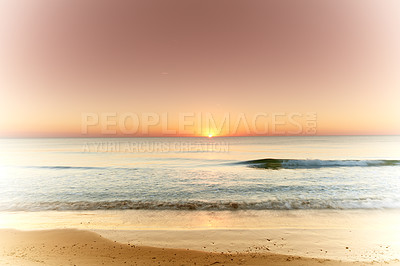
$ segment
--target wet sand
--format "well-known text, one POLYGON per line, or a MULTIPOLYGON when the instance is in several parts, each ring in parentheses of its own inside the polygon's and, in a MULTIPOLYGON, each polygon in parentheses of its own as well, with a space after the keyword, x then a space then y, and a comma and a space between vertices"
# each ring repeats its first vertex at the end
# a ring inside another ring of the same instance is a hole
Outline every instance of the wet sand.
POLYGON ((365 263, 357 262, 345 262, 323 259, 307 258, 296 256, 279 255, 267 252, 259 253, 246 252, 229 254, 225 253, 215 253, 181 249, 157 248, 118 243, 105 238, 93 232, 82 230, 66 229, 27 231, 7 230, 3 228, 0 232, 0 264, 5 265, 365 265, 365 263))
POLYGON ((190 212, 125 210, 127 211, 54 211, 32 212, 0 212, 0 264, 19 265, 67 265, 106 265, 114 263, 116 265, 144 265, 148 264, 159 265, 239 265, 279 265, 283 264, 310 265, 323 263, 329 265, 364 265, 373 263, 375 265, 400 265, 400 212, 396 210, 309 211, 254 211, 218 212, 196 211, 190 212))

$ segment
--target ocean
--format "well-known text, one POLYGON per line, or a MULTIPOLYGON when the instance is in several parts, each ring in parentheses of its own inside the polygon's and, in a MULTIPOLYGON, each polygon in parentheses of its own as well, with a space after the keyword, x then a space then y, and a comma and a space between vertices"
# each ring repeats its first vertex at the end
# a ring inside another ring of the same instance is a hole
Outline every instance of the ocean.
POLYGON ((22 211, 129 210, 220 211, 255 210, 391 209, 400 209, 400 136, 303 136, 295 137, 284 136, 280 137, 150 138, 60 138, 0 139, 0 211, 22 211))

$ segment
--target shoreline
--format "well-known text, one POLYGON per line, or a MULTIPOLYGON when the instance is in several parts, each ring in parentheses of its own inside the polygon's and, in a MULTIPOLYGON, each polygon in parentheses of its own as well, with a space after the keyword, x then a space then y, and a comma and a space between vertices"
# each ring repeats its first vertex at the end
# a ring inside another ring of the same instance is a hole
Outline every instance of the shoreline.
MULTIPOLYGON (((110 240, 96 233, 84 230, 68 229, 21 231, 10 229, 0 229, 0 248, 1 252, 0 263, 14 265, 100 265, 104 264, 109 265, 231 265, 263 265, 267 264, 282 265, 365 265, 365 262, 349 262, 276 254, 268 252, 258 253, 250 252, 224 253, 208 252, 185 249, 160 248, 125 244, 110 240)), ((386 261, 385 264, 398 265, 399 261, 386 261)))
MULTIPOLYGON (((235 254, 263 256, 273 254, 287 258, 298 257, 326 261, 342 261, 364 263, 370 262, 400 264, 400 210, 307 210, 285 211, 224 211, 218 212, 196 211, 156 211, 129 210, 125 211, 53 211, 31 212, 0 212, 0 232, 14 231, 19 233, 22 239, 28 235, 37 234, 37 238, 51 232, 56 232, 70 239, 66 232, 85 232, 98 235, 115 243, 160 249, 168 249, 187 250, 212 254, 235 254)), ((8 245, 3 242, 3 250, 8 245)))

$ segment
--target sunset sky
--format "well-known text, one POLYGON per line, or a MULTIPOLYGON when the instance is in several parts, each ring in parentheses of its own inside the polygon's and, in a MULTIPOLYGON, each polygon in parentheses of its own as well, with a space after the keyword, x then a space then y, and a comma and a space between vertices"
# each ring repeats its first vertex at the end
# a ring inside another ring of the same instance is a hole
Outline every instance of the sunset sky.
POLYGON ((210 112, 218 116, 228 112, 235 114, 243 112, 249 115, 259 112, 271 113, 278 112, 315 112, 318 116, 318 134, 400 134, 400 2, 395 0, 382 1, 362 0, 347 1, 233 0, 67 0, 2 0, 0 4, 0 134, 7 137, 50 136, 81 136, 81 112, 131 112, 140 114, 148 112, 177 114, 181 112, 210 112))

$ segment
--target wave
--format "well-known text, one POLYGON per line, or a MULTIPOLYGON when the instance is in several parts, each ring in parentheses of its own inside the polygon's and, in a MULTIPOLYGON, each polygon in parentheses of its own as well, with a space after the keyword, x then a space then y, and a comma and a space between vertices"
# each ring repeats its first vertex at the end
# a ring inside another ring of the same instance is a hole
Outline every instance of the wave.
MULTIPOLYGON (((307 169, 314 168, 337 167, 361 167, 376 166, 374 167, 383 166, 393 166, 400 165, 400 160, 330 160, 308 159, 283 159, 265 158, 267 159, 262 159, 234 162, 222 163, 222 165, 243 164, 253 168, 274 169, 274 170, 283 169, 307 169)), ((54 166, 25 166, 25 168, 52 169, 61 169, 65 170, 69 169, 82 170, 94 170, 98 169, 105 170, 138 170, 138 168, 124 167, 114 167, 116 166, 108 167, 84 166, 70 166, 56 165, 54 166)), ((216 166, 221 165, 221 162, 213 162, 216 164, 205 164, 202 166, 216 166)))
POLYGON ((25 168, 33 168, 50 169, 107 169, 107 167, 87 167, 81 166, 83 167, 73 166, 28 166, 25 168))
POLYGON ((139 201, 123 200, 95 202, 87 201, 65 202, 55 201, 57 202, 39 202, 27 204, 11 204, 0 206, 0 211, 43 211, 47 210, 66 211, 99 210, 205 210, 212 211, 235 210, 286 210, 309 209, 386 209, 400 208, 400 202, 396 201, 386 201, 381 199, 364 197, 366 198, 338 199, 323 200, 317 199, 298 199, 276 200, 271 200, 259 202, 244 202, 218 201, 212 202, 198 201, 176 202, 146 201, 139 201))
POLYGON ((363 167, 376 166, 374 167, 383 166, 393 166, 400 165, 400 160, 313 160, 309 159, 305 160, 291 159, 278 159, 269 158, 265 159, 253 160, 240 162, 237 164, 245 164, 249 167, 255 168, 272 169, 276 170, 279 169, 307 169, 314 168, 337 167, 363 167))
POLYGON ((98 169, 111 170, 137 170, 137 168, 123 167, 104 167, 86 166, 24 166, 24 168, 44 169, 60 169, 83 170, 94 170, 98 169))

